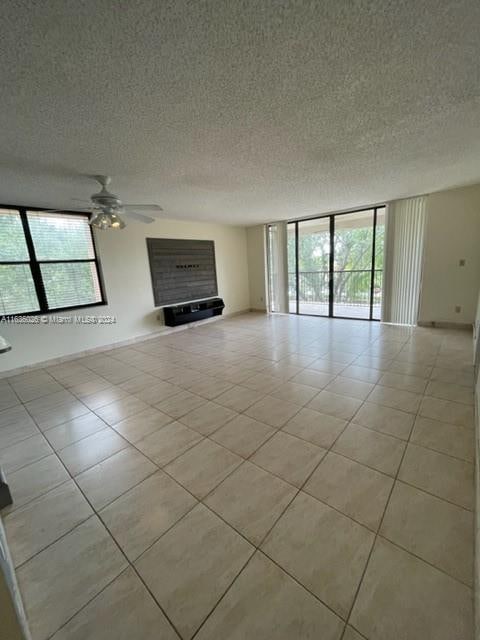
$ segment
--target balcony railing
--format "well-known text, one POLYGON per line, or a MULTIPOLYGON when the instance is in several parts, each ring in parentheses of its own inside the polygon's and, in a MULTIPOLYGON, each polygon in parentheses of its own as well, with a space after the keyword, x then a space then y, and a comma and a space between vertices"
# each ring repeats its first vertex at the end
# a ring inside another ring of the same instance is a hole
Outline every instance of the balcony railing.
MULTIPOLYGON (((341 270, 333 272, 333 295, 335 315, 344 315, 364 317, 369 316, 371 289, 371 270, 341 270)), ((330 275, 328 271, 300 271, 298 284, 300 305, 317 305, 320 309, 311 313, 328 313, 329 292, 329 281, 330 275)), ((382 295, 383 271, 379 269, 374 271, 374 281, 372 305, 374 318, 379 318, 382 295)), ((292 311, 292 303, 296 303, 296 272, 289 272, 289 298, 292 311)))

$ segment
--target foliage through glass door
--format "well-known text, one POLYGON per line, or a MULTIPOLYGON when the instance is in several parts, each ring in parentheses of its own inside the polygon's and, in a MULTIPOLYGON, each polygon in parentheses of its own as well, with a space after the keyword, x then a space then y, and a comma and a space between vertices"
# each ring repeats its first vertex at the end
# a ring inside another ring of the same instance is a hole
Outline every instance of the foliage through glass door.
POLYGON ((337 317, 370 319, 379 320, 381 312, 384 246, 385 206, 361 211, 326 216, 319 218, 288 223, 288 269, 289 309, 291 313, 337 317))

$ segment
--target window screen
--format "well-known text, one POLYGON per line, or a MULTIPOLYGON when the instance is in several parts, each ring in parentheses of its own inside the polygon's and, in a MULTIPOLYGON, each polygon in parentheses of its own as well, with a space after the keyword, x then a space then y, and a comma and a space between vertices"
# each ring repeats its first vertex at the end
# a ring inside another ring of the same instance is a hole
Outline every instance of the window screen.
POLYGON ((40 312, 101 304, 105 302, 100 279, 92 234, 87 215, 80 215, 7 209, 0 209, 0 315, 10 315, 40 312))
POLYGON ((84 305, 101 302, 102 298, 95 266, 95 262, 77 262, 73 263, 41 263, 41 272, 48 304, 50 309, 84 305))
POLYGON ((32 212, 27 213, 28 222, 34 246, 37 261, 64 260, 94 260, 95 256, 90 227, 86 217, 76 215, 60 214, 54 214, 42 212, 32 212))
POLYGON ((20 261, 29 262, 29 255, 23 229, 20 213, 14 210, 8 210, 0 209, 0 261, 5 262, 11 261, 16 262, 20 261))
POLYGON ((0 264, 0 311, 1 315, 12 315, 31 312, 40 310, 39 304, 31 271, 29 264, 18 263, 20 264, 0 264))
POLYGON ((20 214, 17 210, 0 209, 0 315, 11 315, 39 311, 40 307, 35 287, 30 264, 30 259, 20 214))

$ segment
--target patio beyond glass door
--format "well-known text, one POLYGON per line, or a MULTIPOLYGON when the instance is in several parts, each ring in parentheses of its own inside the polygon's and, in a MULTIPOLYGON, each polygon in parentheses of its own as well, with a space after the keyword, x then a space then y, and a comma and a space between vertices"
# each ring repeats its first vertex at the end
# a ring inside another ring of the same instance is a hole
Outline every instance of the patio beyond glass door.
POLYGON ((288 240, 289 284, 289 304, 290 312, 302 314, 329 316, 330 284, 330 218, 313 219, 296 223, 289 223, 288 240))
POLYGON ((289 309, 291 313, 332 317, 380 320, 381 310, 384 243, 385 207, 375 207, 370 209, 348 213, 331 215, 319 218, 289 223, 288 232, 289 309))

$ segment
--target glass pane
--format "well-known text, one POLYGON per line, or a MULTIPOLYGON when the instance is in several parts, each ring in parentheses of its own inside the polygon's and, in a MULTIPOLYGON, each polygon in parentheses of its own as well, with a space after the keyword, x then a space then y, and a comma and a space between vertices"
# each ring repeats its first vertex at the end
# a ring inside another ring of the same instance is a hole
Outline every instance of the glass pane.
POLYGON ((333 315, 339 317, 370 318, 371 273, 373 241, 373 210, 365 211, 339 215, 335 216, 334 251, 334 272, 333 276, 334 310, 333 315))
POLYGON ((330 219, 326 217, 313 220, 300 221, 298 227, 298 258, 299 280, 299 313, 324 316, 329 314, 329 271, 330 249, 330 219))
POLYGON ((59 213, 28 212, 27 216, 37 259, 42 260, 64 260, 91 259, 95 258, 89 223, 86 216, 59 213))
POLYGON ((0 265, 0 315, 7 315, 20 314, 40 310, 31 272, 29 265, 21 264, 19 265, 0 265))
POLYGON ((24 235, 23 228, 19 212, 14 210, 0 209, 0 261, 8 262, 17 261, 29 261, 28 251, 24 235))
POLYGON ((267 238, 268 254, 268 276, 269 298, 269 309, 272 313, 278 311, 277 292, 277 282, 278 276, 276 268, 275 249, 277 242, 277 225, 269 225, 268 228, 267 238))
POLYGON ((296 262, 295 239, 295 223, 289 223, 287 226, 287 244, 288 266, 288 288, 289 310, 290 313, 296 313, 296 262))
POLYGON ((91 304, 101 302, 101 294, 95 262, 87 262, 83 263, 52 263, 40 265, 44 285, 48 303, 49 309, 91 304))
POLYGON ((377 209, 376 241, 375 242, 375 263, 374 267, 375 271, 374 278, 373 303, 373 319, 380 320, 381 318, 381 308, 383 292, 383 277, 384 257, 385 235, 385 208, 377 209))

